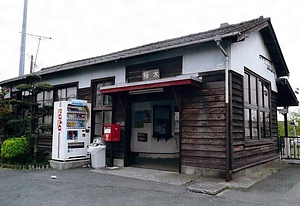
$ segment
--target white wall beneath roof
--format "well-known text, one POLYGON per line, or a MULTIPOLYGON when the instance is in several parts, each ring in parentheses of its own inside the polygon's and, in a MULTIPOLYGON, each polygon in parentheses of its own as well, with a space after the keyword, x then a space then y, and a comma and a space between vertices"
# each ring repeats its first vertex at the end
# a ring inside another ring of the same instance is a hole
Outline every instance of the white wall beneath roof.
POLYGON ((243 75, 244 75, 244 67, 245 67, 256 73, 262 77, 270 81, 271 85, 273 91, 277 92, 276 81, 277 75, 269 71, 264 63, 259 57, 259 55, 262 55, 270 60, 270 56, 259 32, 250 33, 248 38, 241 42, 233 43, 231 47, 230 60, 230 68, 235 71, 243 75))
POLYGON ((215 42, 213 42, 208 44, 204 44, 199 47, 186 50, 183 56, 183 74, 189 74, 199 72, 215 71, 216 70, 225 69, 225 57, 217 46, 215 42))
POLYGON ((115 82, 116 84, 125 82, 125 67, 121 66, 116 66, 109 64, 111 65, 99 66, 100 67, 86 68, 88 69, 83 68, 79 70, 74 70, 66 72, 63 73, 58 75, 54 78, 53 77, 49 78, 45 77, 43 81, 51 84, 54 85, 66 84, 75 82, 79 82, 79 88, 83 88, 90 87, 91 81, 91 80, 96 79, 111 77, 115 77, 115 82))

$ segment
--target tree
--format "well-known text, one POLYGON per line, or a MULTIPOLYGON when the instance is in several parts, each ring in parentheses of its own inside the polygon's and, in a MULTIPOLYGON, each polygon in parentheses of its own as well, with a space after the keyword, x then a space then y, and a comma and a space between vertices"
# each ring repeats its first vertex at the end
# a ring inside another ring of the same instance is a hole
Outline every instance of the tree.
POLYGON ((300 127, 298 126, 300 121, 300 109, 295 110, 297 111, 293 111, 289 113, 289 136, 295 136, 295 134, 294 134, 296 131, 296 136, 299 135, 300 135, 300 127), (296 121, 296 125, 291 125, 295 123, 296 121), (295 132, 294 133, 294 128, 295 128, 295 132))
POLYGON ((37 142, 39 129, 42 128, 44 129, 48 127, 42 125, 38 125, 38 119, 48 114, 52 109, 52 107, 46 107, 42 108, 38 106, 37 99, 37 94, 44 91, 48 91, 52 89, 52 85, 45 83, 41 82, 41 77, 35 74, 31 74, 26 77, 25 83, 15 87, 22 93, 22 99, 11 99, 9 103, 13 109, 14 117, 8 121, 8 124, 18 130, 14 132, 19 136, 26 136, 30 146, 33 154, 37 151, 37 142))
POLYGON ((5 96, 8 92, 6 88, 4 87, 0 87, 0 145, 2 141, 4 141, 8 134, 8 126, 9 128, 8 121, 12 118, 13 114, 13 111, 11 107, 10 106, 9 100, 8 100, 4 98, 5 96))

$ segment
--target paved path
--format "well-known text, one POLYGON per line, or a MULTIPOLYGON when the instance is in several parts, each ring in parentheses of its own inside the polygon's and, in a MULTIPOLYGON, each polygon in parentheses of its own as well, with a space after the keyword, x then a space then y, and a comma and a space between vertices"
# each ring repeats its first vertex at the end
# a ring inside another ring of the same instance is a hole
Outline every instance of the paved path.
MULTIPOLYGON (((13 170, 0 168, 0 205, 28 205, 32 206, 39 205, 75 205, 73 206, 82 205, 88 206, 93 205, 167 205, 214 205, 299 205, 300 189, 300 166, 295 165, 291 165, 276 172, 257 183, 246 189, 231 188, 214 196, 200 193, 189 192, 188 188, 196 184, 201 185, 197 177, 189 178, 184 176, 178 175, 173 176, 168 173, 160 173, 157 171, 160 175, 156 176, 154 171, 148 170, 142 170, 146 175, 148 171, 149 180, 142 179, 141 170, 134 170, 141 174, 133 174, 129 177, 120 174, 126 170, 116 170, 119 174, 109 174, 104 172, 95 171, 90 168, 86 168, 66 170, 56 170, 52 169, 40 170, 13 170), (169 180, 160 182, 159 178, 169 180)), ((206 184, 210 184, 208 178, 206 184)), ((217 182, 218 185, 225 182, 217 182)))

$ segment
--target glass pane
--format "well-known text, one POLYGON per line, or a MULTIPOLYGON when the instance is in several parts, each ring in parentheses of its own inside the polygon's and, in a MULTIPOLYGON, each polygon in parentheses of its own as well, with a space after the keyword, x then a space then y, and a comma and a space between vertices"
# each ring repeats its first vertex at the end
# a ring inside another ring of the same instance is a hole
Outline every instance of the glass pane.
POLYGON ((58 99, 59 101, 66 100, 66 89, 65 88, 63 89, 58 89, 57 93, 58 97, 58 99))
POLYGON ((103 95, 103 106, 112 106, 112 97, 109 95, 103 95))
POLYGON ((244 76, 244 99, 245 103, 249 103, 249 76, 250 75, 246 74, 244 76))
POLYGON ((45 91, 44 94, 45 92, 44 100, 52 100, 53 98, 53 90, 49 91, 45 91))
POLYGON ((48 100, 50 101, 44 101, 44 106, 52 106, 53 104, 53 100, 48 100))
POLYGON ((250 109, 245 109, 245 137, 247 138, 251 138, 250 127, 250 109))
POLYGON ((68 88, 67 89, 67 100, 71 99, 76 98, 77 94, 77 87, 70 87, 68 88))
POLYGON ((52 115, 46 115, 44 118, 44 123, 51 124, 52 122, 52 115))
POLYGON ((250 90, 251 94, 251 97, 250 102, 251 100, 251 104, 256 105, 257 105, 257 95, 256 97, 257 93, 256 79, 257 78, 251 75, 250 78, 250 86, 251 92, 250 90))
POLYGON ((111 80, 112 81, 107 81, 102 84, 105 86, 113 85, 113 81, 111 80))
POLYGON ((112 111, 103 111, 104 117, 104 123, 112 123, 112 111))
POLYGON ((95 107, 98 108, 96 107, 101 107, 102 105, 102 96, 100 92, 100 87, 103 86, 103 83, 98 83, 100 84, 97 84, 96 90, 95 94, 96 92, 95 99, 95 107))
POLYGON ((263 87, 264 92, 263 90, 264 103, 264 107, 266 108, 269 108, 269 91, 267 86, 265 84, 263 87))
POLYGON ((251 115, 252 131, 252 139, 257 139, 258 137, 258 125, 257 114, 257 110, 253 109, 251 111, 251 115))
POLYGON ((96 112, 94 113, 95 115, 95 124, 98 124, 103 123, 102 114, 102 112, 96 112))
POLYGON ((263 97, 262 86, 263 86, 261 81, 259 81, 258 86, 258 100, 259 106, 263 106, 263 97))
POLYGON ((43 100, 43 92, 39 93, 37 95, 37 101, 39 102, 43 100))
POLYGON ((270 138, 271 137, 270 126, 270 113, 268 112, 266 112, 265 115, 264 119, 265 118, 264 122, 265 120, 265 136, 266 138, 270 138))
POLYGON ((94 133, 95 136, 102 136, 103 130, 103 124, 95 124, 95 128, 94 133))
POLYGON ((264 138, 265 136, 265 131, 264 116, 264 112, 260 112, 260 132, 261 138, 264 138))

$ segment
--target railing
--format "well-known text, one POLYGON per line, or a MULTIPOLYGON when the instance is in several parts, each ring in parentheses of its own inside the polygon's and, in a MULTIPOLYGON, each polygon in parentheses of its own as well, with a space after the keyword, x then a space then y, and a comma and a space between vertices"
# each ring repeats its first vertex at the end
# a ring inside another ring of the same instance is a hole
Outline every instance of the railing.
POLYGON ((295 159, 300 160, 300 137, 280 137, 279 140, 278 144, 280 152, 281 159, 295 159))

